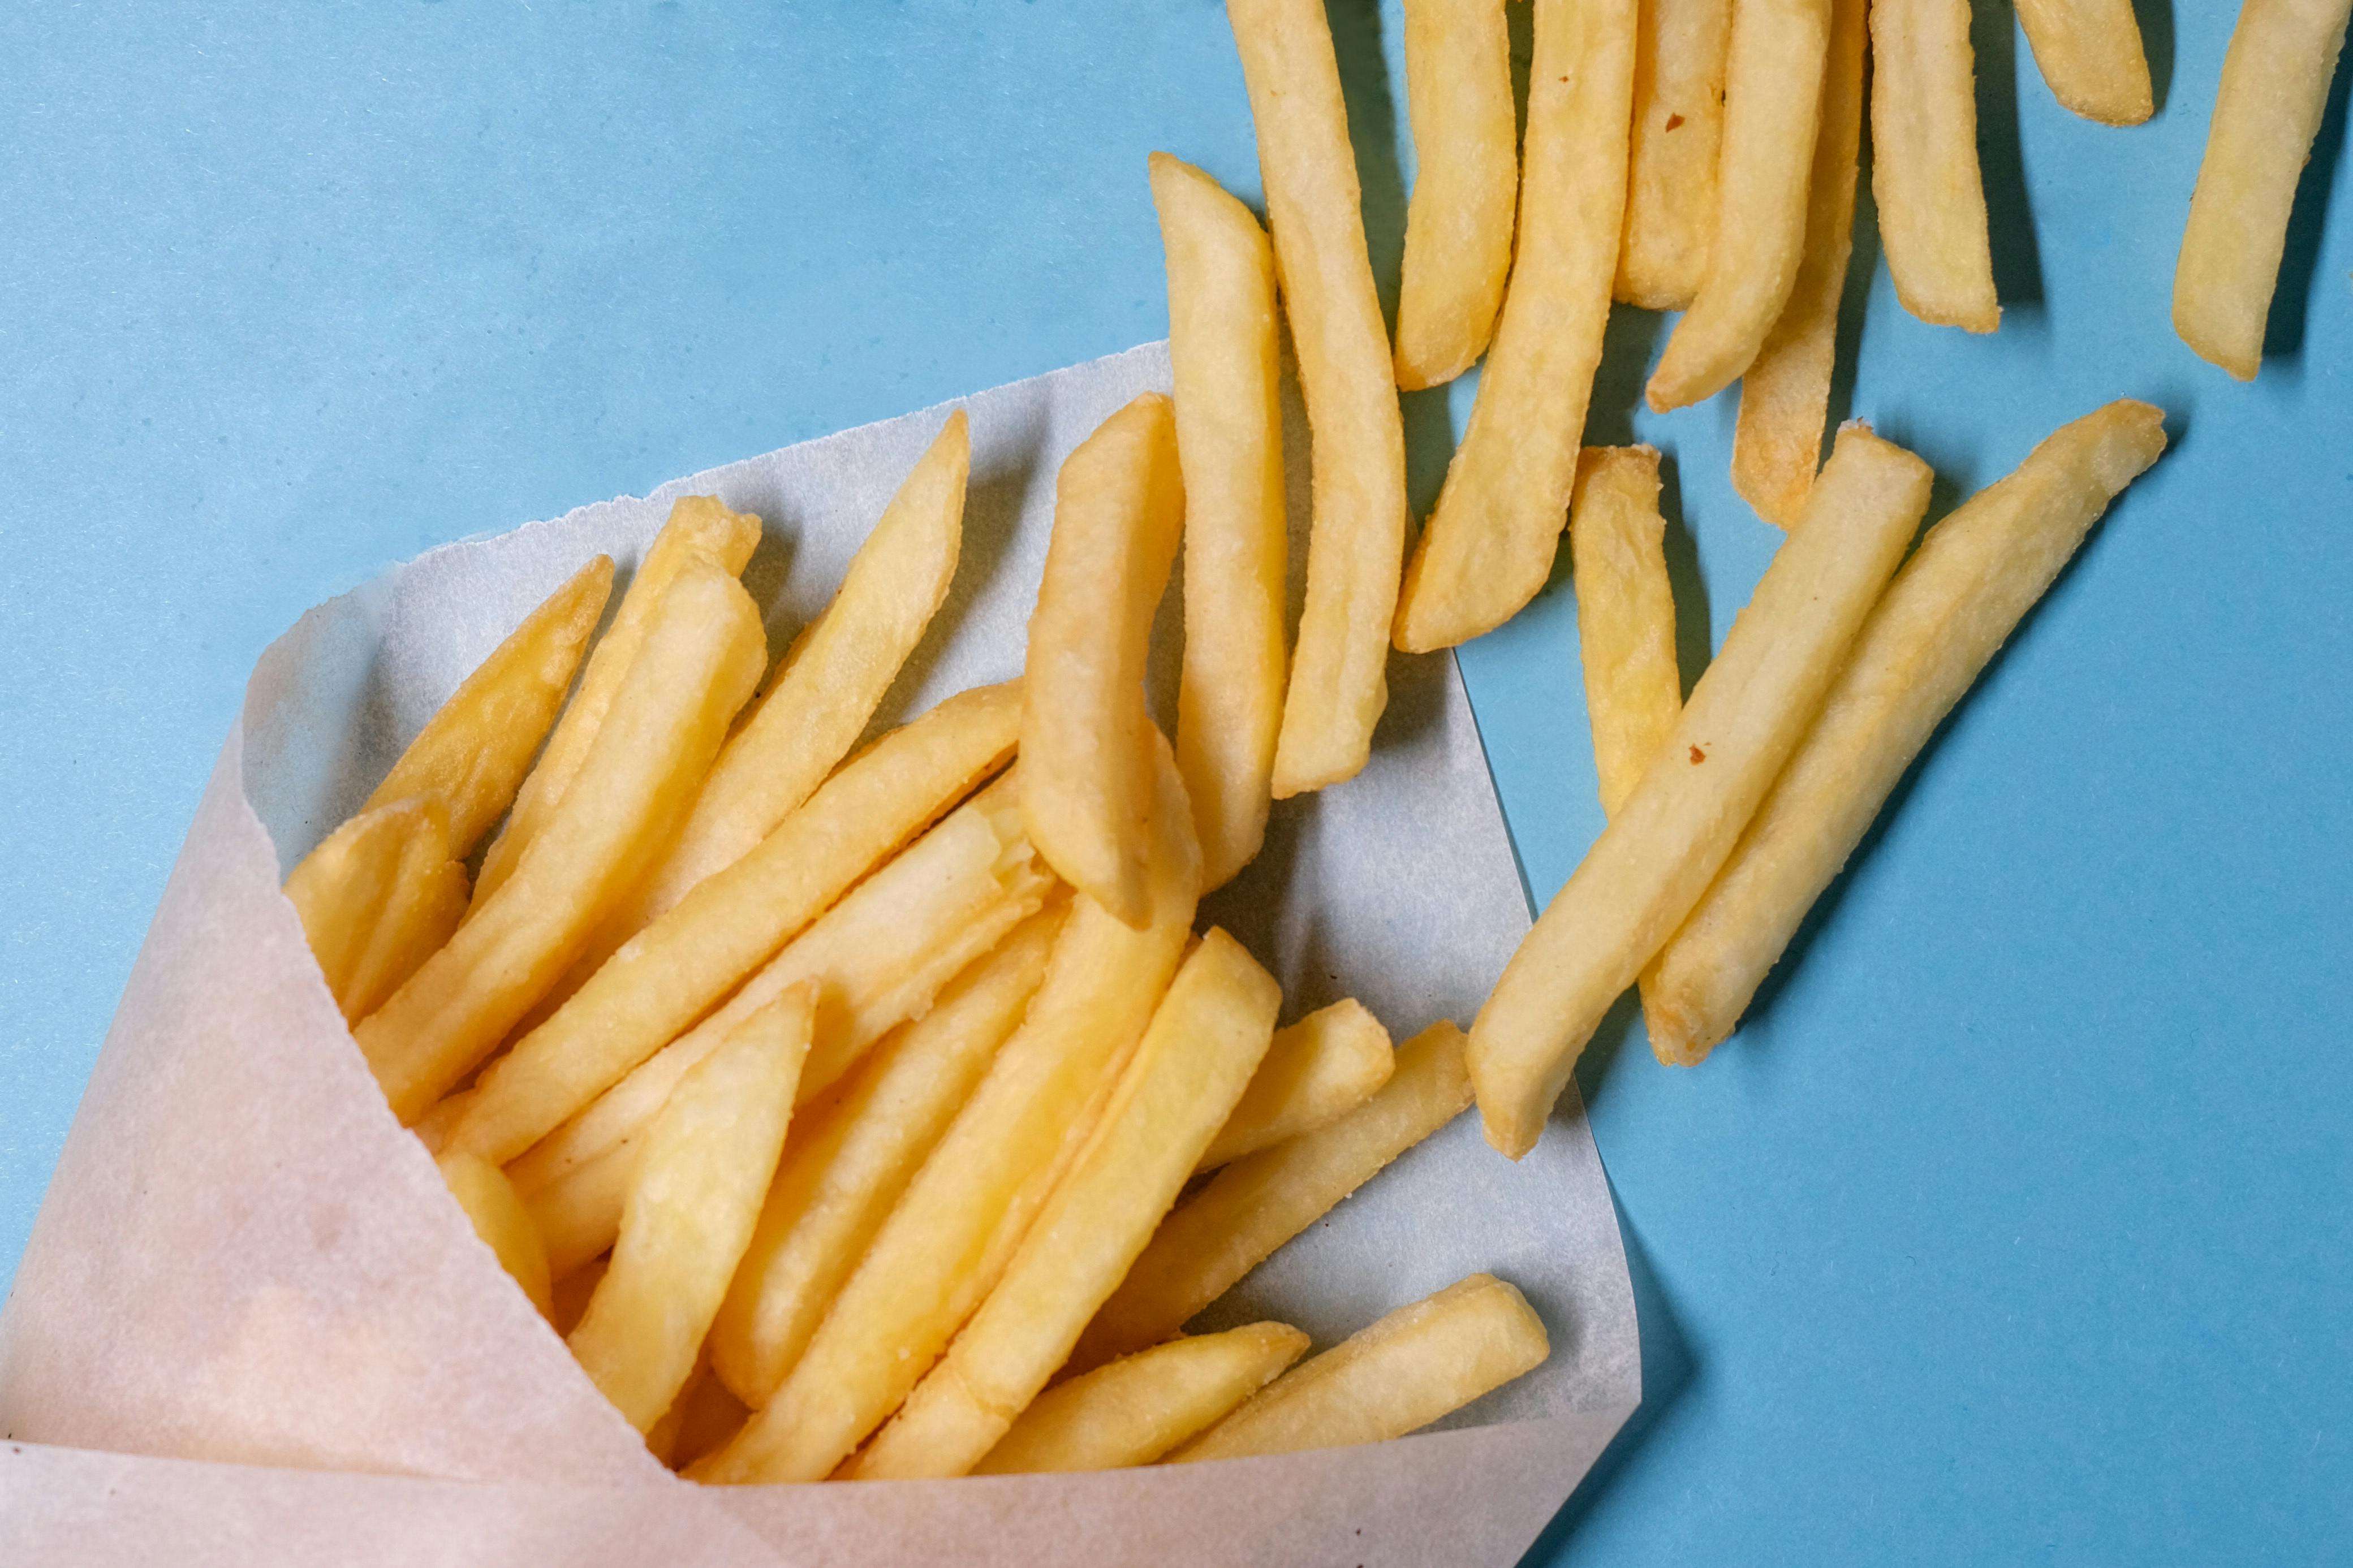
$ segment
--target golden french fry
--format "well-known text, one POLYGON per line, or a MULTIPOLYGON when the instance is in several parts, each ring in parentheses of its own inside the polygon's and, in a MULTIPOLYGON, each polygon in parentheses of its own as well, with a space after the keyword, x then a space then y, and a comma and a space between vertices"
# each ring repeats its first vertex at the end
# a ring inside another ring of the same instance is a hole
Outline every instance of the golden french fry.
POLYGON ((1704 891, 1819 707, 1861 625, 1887 583, 1926 510, 1932 477, 1926 464, 1855 423, 1842 428, 1799 526, 1789 534, 1692 696, 1660 756, 1514 953, 1473 1026, 1467 1058, 1489 1143, 1514 1160, 1533 1147, 1577 1057, 1609 1007, 1657 953, 1704 891))
POLYGON ((545 601, 469 676, 413 741, 367 802, 366 809, 418 795, 436 799, 447 813, 450 858, 461 860, 512 803, 559 710, 609 594, 614 569, 611 558, 599 554, 545 601))
POLYGON ((1151 885, 1155 917, 1146 928, 1132 928, 1082 895, 1057 940, 1045 978, 1022 1024, 914 1178, 775 1396, 729 1447, 694 1468, 695 1479, 724 1482, 822 1479, 897 1407, 1000 1277, 1033 1219, 1078 1153, 1176 969, 1187 939, 1199 882, 1199 857, 1174 759, 1164 742, 1157 749, 1151 885))
POLYGON ((993 1448, 1063 1361, 1096 1309, 1108 1298, 1175 1201, 1198 1159, 1241 1095, 1268 1047, 1282 1001, 1278 983, 1227 932, 1213 927, 1176 974, 1077 1163, 1041 1210, 997 1284, 937 1363, 852 1465, 851 1479, 934 1479, 963 1475, 993 1448))
POLYGON ((1659 510, 1659 455, 1654 447, 1587 448, 1580 462, 1572 545, 1580 655, 1604 815, 1616 815, 1673 728, 1682 706, 1674 601, 1663 553, 1664 521, 1659 510))
POLYGON ((1371 272, 1361 214, 1361 194, 1324 0, 1228 0, 1253 117, 1276 260, 1310 426, 1314 484, 1305 604, 1297 632, 1271 781, 1275 799, 1315 790, 1356 775, 1368 758, 1372 733, 1387 700, 1387 641, 1396 604, 1407 521, 1403 432, 1386 330, 1371 272))
POLYGON ((488 903, 479 900, 464 925, 353 1035, 400 1120, 412 1122, 485 1058, 575 960, 612 900, 631 886, 704 775, 732 718, 755 685, 765 658, 757 610, 733 577, 698 561, 681 570, 646 621, 643 647, 610 706, 586 762, 510 879, 488 903))
POLYGON ((2152 81, 2132 0, 2018 0, 2016 8, 2041 74, 2060 103, 2080 116, 2108 125, 2129 126, 2144 122, 2155 112, 2152 81))
POLYGON ((475 1156, 455 1153, 438 1162, 444 1180, 480 1237, 543 1316, 553 1313, 548 1256, 530 1215, 500 1169, 475 1156))
POLYGON ((1682 310, 1693 302, 1704 271, 1715 219, 1717 163, 1722 134, 1726 57, 1731 26, 1732 0, 1642 0, 1639 16, 1628 197, 1614 294, 1624 302, 1652 310, 1682 310))
POLYGON ((757 517, 732 512, 713 497, 681 497, 634 574, 610 626, 590 654, 576 690, 514 799, 507 823, 486 853, 475 889, 474 903, 479 910, 519 866, 524 850, 554 816, 587 757, 647 634, 655 609, 681 571, 692 562, 708 563, 732 576, 741 572, 756 548, 762 528, 757 517))
POLYGON ((1069 1363, 1071 1371, 1088 1370, 1166 1340, 1283 1244, 1300 1234, 1403 1152, 1459 1115, 1472 1103, 1462 1033, 1443 1021, 1397 1047, 1395 1071, 1382 1089, 1339 1121, 1229 1164, 1200 1191, 1172 1212, 1081 1337, 1069 1363))
POLYGON ((1344 998, 1277 1032, 1249 1086, 1196 1167, 1207 1171, 1329 1123, 1362 1104, 1388 1081, 1394 1068, 1395 1052, 1387 1030, 1359 1002, 1344 998))
POLYGON ((1339 1345, 1295 1367, 1168 1458, 1169 1463, 1188 1463, 1377 1442, 1408 1435, 1538 1366, 1549 1354, 1548 1336, 1540 1320, 1515 1287, 1479 1273, 1418 1302, 1392 1311, 1339 1345))
POLYGON ((1830 34, 1831 0, 1735 0, 1727 56, 1715 216, 1705 271, 1689 309, 1673 331, 1645 393, 1649 406, 1660 413, 1704 400, 1740 377, 1762 347, 1793 289, 1803 254, 1808 212, 1807 191, 1820 118, 1820 89, 1830 34))
POLYGON ((1136 1353, 1047 1390, 1028 1405, 1004 1436, 973 1469, 974 1474, 1077 1472, 1150 1464, 1214 1423, 1278 1375, 1309 1348, 1309 1336, 1286 1324, 1261 1322, 1212 1334, 1184 1338, 1136 1353))
POLYGON ((1970 0, 1872 0, 1869 20, 1873 69, 1871 109, 1873 156, 1873 187, 1886 259, 1901 303, 1922 321, 1982 333, 1996 331, 2000 314, 1991 267, 1988 216, 1978 155, 1970 0))
POLYGON ((824 1312, 923 1160, 1021 1019, 1039 983, 1069 906, 1059 902, 1033 916, 955 980, 923 1018, 904 1026, 860 1067, 838 1097, 818 1109, 787 1147, 754 1238, 710 1335, 710 1352, 717 1375, 748 1405, 765 1405, 806 1346, 824 1312))
POLYGON ((1449 382, 1469 369, 1487 345, 1511 265, 1514 200, 1518 184, 1515 149, 1517 129, 1510 61, 1510 42, 1503 0, 1406 0, 1404 41, 1409 115, 1417 167, 1409 209, 1397 326, 1396 378, 1400 388, 1420 389, 1449 382))
POLYGON ((613 1259, 567 1343, 592 1381, 641 1433, 652 1427, 674 1404, 694 1369, 702 1342, 750 1237, 776 1168, 792 1110, 796 1080, 809 1042, 817 987, 794 986, 745 1021, 679 1086, 652 1126, 638 1161, 613 1259))
POLYGON ((1465 437, 1407 571, 1394 636, 1398 648, 1418 653, 1455 645, 1502 624, 1535 596, 1550 572, 1568 509, 1592 383, 1602 353, 1625 199, 1636 0, 1537 0, 1517 258, 1465 437))
POLYGON ((1157 152, 1150 159, 1151 182, 1166 250, 1178 452, 1185 495, 1183 564, 1186 624, 1176 743, 1202 848, 1205 889, 1221 886, 1259 852, 1268 813, 1275 744, 1282 717, 1286 655, 1283 621, 1287 546, 1281 426, 1274 265, 1271 245, 1250 211, 1196 167, 1157 152))
MULTIPOLYGON (((616 1241, 645 1121, 640 1123, 628 1137, 571 1167, 535 1190, 516 1184, 545 1246, 552 1275, 561 1281, 609 1250, 616 1241)), ((645 1122, 659 1110, 660 1102, 656 1100, 645 1122)))
POLYGON ((1804 250, 1790 296, 1764 345, 1743 376, 1732 463, 1734 487, 1763 519, 1787 529, 1799 520, 1819 468, 1834 371, 1840 308, 1850 258, 1864 95, 1865 0, 1832 0, 1831 33, 1823 77, 1820 118, 1809 190, 1804 250))
POLYGON ((680 904, 622 947, 586 984, 489 1071, 461 1125, 461 1145, 506 1162, 563 1123, 698 1019, 884 858, 935 819, 1013 752, 1018 723, 1018 687, 1005 685, 962 693, 881 740, 846 765, 751 853, 695 888, 680 904))
POLYGON ((2158 458, 2165 445, 2160 410, 2129 400, 2112 404, 2054 432, 2016 470, 1936 524, 1872 613, 1822 707, 1724 867, 1653 965, 1646 990, 1654 1048, 1666 1062, 1694 1064, 1727 1036, 1815 900, 1834 878, 1919 750, 2068 560, 2115 496, 2158 458))
POLYGON ((1145 873, 1153 799, 1153 724, 1142 689, 1151 628, 1178 544, 1185 511, 1173 405, 1164 395, 1144 394, 1111 416, 1070 455, 1058 473, 1054 521, 1042 578, 1029 625, 1020 742, 1025 779, 1021 804, 1031 843, 1061 877, 1124 921, 1141 924, 1151 912, 1145 873))
POLYGON ((2224 65, 2178 264, 2172 309, 2175 330, 2195 353, 2243 381, 2255 378, 2295 193, 2320 125, 2353 6, 2353 0, 2243 0, 2224 65))
POLYGON ((466 904, 464 868, 450 858, 444 806, 437 797, 418 796, 370 806, 348 820, 299 864, 284 886, 326 982, 347 1022, 355 1022, 376 1007, 447 939, 466 904))

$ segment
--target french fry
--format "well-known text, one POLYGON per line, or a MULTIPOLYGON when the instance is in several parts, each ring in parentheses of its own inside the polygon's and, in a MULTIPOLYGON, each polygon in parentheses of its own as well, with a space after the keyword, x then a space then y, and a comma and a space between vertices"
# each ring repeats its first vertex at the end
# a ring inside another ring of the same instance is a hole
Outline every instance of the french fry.
POLYGON ((1711 886, 1654 963, 1647 990, 1653 1045, 1662 1060, 1692 1065, 1728 1035, 1814 900, 1832 880, 1917 752, 2064 564, 2116 494, 2157 459, 2166 444, 2159 409, 2123 400, 2064 426, 2040 445, 2019 469, 1938 522, 1873 611, 1820 712, 1711 886))
POLYGON ((626 1137, 568 1169, 535 1190, 517 1187, 546 1248, 552 1276, 560 1281, 609 1250, 616 1242, 644 1125, 660 1108, 657 1099, 646 1118, 626 1137))
POLYGON ((897 1407, 997 1280, 1037 1214, 1082 1146, 1125 1061, 1141 1037, 1187 943, 1199 883, 1199 856, 1173 757, 1164 742, 1158 750, 1151 882, 1155 919, 1138 931, 1082 895, 1056 942, 1045 978, 1022 1023, 909 1186, 777 1393, 729 1447, 692 1469, 696 1479, 724 1482, 822 1479, 897 1407))
POLYGON ((511 878, 487 903, 479 899, 465 923, 381 1008, 359 1025, 353 1035, 403 1124, 413 1121, 484 1058, 573 962, 615 897, 630 887, 707 771, 731 719, 752 691, 765 663, 765 640, 753 602, 731 575, 696 561, 682 568, 645 622, 643 647, 622 681, 579 773, 511 878))
POLYGON ((614 1258, 568 1342, 586 1374, 641 1433, 649 1429, 670 1409, 693 1371, 702 1343, 750 1237, 776 1168, 792 1111, 796 1080, 809 1043, 817 987, 806 984, 791 988, 747 1019, 677 1088, 650 1130, 636 1166, 614 1258))
POLYGON ((1228 0, 1255 126, 1272 239, 1310 427, 1314 484, 1305 603, 1296 636, 1271 782, 1277 800, 1354 777, 1369 757, 1371 735, 1387 701, 1387 643, 1396 604, 1407 521, 1403 432, 1388 338, 1371 272, 1361 214, 1361 195, 1330 31, 1322 0, 1228 0))
POLYGON ((1240 1096, 1268 1048, 1282 998, 1277 982, 1227 932, 1213 927, 1176 974, 1083 1152, 1033 1223, 1000 1281, 894 1417, 860 1454, 849 1472, 852 1479, 937 1479, 965 1474, 994 1447, 1064 1360, 1094 1311, 1119 1284, 1240 1096))
POLYGON ((284 886, 329 987, 347 1022, 355 1022, 373 1011, 448 938, 463 914, 468 895, 463 868, 450 858, 444 807, 437 797, 417 796, 370 806, 346 822, 297 867, 284 886))
POLYGON ((2178 333, 2196 353, 2243 382, 2256 376, 2296 189, 2316 137, 2353 7, 2353 0, 2243 0, 2227 54, 2177 268, 2172 317, 2178 333))
POLYGON ((1759 352, 1791 294, 1802 259, 1808 215, 1807 190, 1820 117, 1820 85, 1830 34, 1831 0, 1735 0, 1726 65, 1715 217, 1705 270, 1689 309, 1673 331, 1645 393, 1649 406, 1661 413, 1704 400, 1740 377, 1759 352))
POLYGON ((709 1348, 715 1373, 746 1405, 765 1405, 797 1359, 824 1312, 923 1160, 1021 1019, 1039 983, 1069 906, 1057 902, 1031 917, 951 984, 930 1012, 886 1041, 789 1143, 751 1244, 712 1331, 709 1348))
POLYGON ((1970 0, 1871 0, 1869 23, 1873 67, 1871 110, 1873 154, 1873 186, 1886 258, 1899 300, 1924 321, 1983 333, 1997 330, 2000 314, 1992 271, 1988 216, 1978 155, 1970 0))
POLYGON ((1636 0, 1537 0, 1516 261, 1465 437, 1407 570, 1395 631, 1397 647, 1414 653, 1453 646, 1501 625, 1534 597, 1550 572, 1570 502, 1581 435, 1607 325, 1626 189, 1636 0))
POLYGON ((1533 1147, 1578 1056, 1608 1008, 1654 957, 1704 892, 1818 709, 1856 633, 1894 571, 1926 508, 1932 474, 1917 458, 1852 423, 1841 430, 1799 525, 1781 546, 1652 765, 1515 952, 1472 1027, 1467 1059, 1489 1143, 1514 1160, 1533 1147))
POLYGON ((1472 1103, 1462 1033, 1443 1021, 1397 1047, 1395 1070, 1386 1085, 1358 1108, 1335 1122, 1233 1163, 1170 1214, 1079 1340, 1068 1363, 1072 1371, 1084 1372, 1166 1340, 1283 1244, 1300 1234, 1406 1151, 1446 1124, 1472 1103))
POLYGON ((1674 601, 1663 553, 1664 521, 1659 510, 1659 456, 1654 447, 1587 448, 1579 464, 1577 526, 1571 538, 1579 646, 1601 803, 1606 816, 1616 816, 1673 729, 1682 706, 1674 601))
POLYGON ((1404 24, 1407 89, 1417 169, 1408 213, 1395 354, 1397 384, 1418 390, 1449 382, 1469 369, 1487 345, 1510 268, 1517 174, 1515 147, 1517 129, 1504 0, 1406 0, 1404 24))
POLYGON ((506 825, 485 855, 473 896, 477 910, 520 866, 524 850, 553 817, 571 784, 585 765, 607 713, 617 700, 630 666, 646 639, 654 611, 680 574, 691 563, 706 563, 732 576, 741 573, 757 546, 762 528, 758 517, 733 512, 712 497, 681 497, 635 573, 610 626, 590 654, 577 689, 515 797, 506 825))
POLYGON ((1535 1368, 1549 1356, 1549 1338, 1540 1320, 1515 1287, 1479 1273, 1384 1317, 1332 1350, 1298 1365, 1169 1458, 1169 1463, 1189 1463, 1379 1442, 1416 1431, 1535 1368))
POLYGON ((1192 165, 1156 152, 1149 163, 1166 250, 1178 452, 1185 495, 1183 563, 1186 623, 1175 746, 1203 851, 1205 889, 1222 886, 1258 853, 1267 818, 1287 658, 1283 622, 1287 547, 1281 423, 1274 265, 1270 242, 1249 210, 1192 165))
POLYGON ((1791 296, 1742 381, 1732 463, 1734 487, 1761 517, 1786 530, 1799 519, 1820 464, 1836 358, 1837 332, 1851 251, 1864 96, 1865 0, 1832 0, 1831 31, 1823 78, 1820 119, 1809 188, 1804 249, 1791 296))
POLYGON ((504 1163, 554 1130, 702 1016, 884 858, 929 825, 1013 752, 1018 724, 1018 687, 1008 684, 961 693, 879 741, 846 765, 748 855, 709 879, 619 951, 556 1012, 491 1068, 454 1135, 461 1145, 504 1163))
POLYGON ((1217 1421, 1282 1372, 1309 1347, 1308 1336, 1287 1324, 1261 1322, 1212 1334, 1184 1338, 1136 1353, 1047 1390, 1029 1404, 994 1448, 972 1469, 975 1474, 1079 1472, 1150 1464, 1217 1421))
POLYGON ((548 1256, 530 1215, 500 1169, 472 1155, 454 1154, 438 1162, 443 1179, 481 1240, 543 1316, 553 1313, 548 1256))
POLYGON ((419 795, 435 799, 446 813, 450 858, 462 861, 491 825, 509 809, 556 716, 608 596, 614 570, 610 556, 597 555, 552 595, 470 674, 417 736, 367 801, 364 810, 419 795))
POLYGON ((1389 1080, 1396 1054, 1386 1028, 1358 1002, 1344 998, 1277 1032, 1249 1086, 1196 1167, 1207 1171, 1327 1124, 1356 1108, 1389 1080))
POLYGON ((2132 0, 2018 0, 2016 8, 2041 74, 2060 103, 2080 116, 2106 125, 2127 126, 2144 123, 2155 112, 2152 81, 2132 0))
POLYGON ((1704 274, 1715 219, 1717 163, 1722 134, 1726 57, 1733 0, 1642 0, 1639 16, 1628 198, 1615 291, 1617 300, 1652 310, 1682 310, 1691 304, 1704 274))
POLYGON ((1185 510, 1172 402, 1159 394, 1144 394, 1109 417, 1068 457, 1057 478, 1054 521, 1042 578, 1029 625, 1020 742, 1025 779, 1021 806, 1031 843, 1061 877, 1119 918, 1140 925, 1151 916, 1145 864, 1150 853, 1154 730, 1142 687, 1152 625, 1179 542, 1185 510))

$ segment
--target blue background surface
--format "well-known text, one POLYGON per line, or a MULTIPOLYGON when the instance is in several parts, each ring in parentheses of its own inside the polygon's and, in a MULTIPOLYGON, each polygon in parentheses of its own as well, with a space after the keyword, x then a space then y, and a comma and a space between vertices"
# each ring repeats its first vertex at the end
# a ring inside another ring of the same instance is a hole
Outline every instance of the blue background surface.
MULTIPOLYGON (((2161 402, 2176 437, 1935 743, 1734 1042, 1697 1072, 1658 1068, 1623 1008, 1579 1071, 1618 1195, 1643 1312, 1648 1405, 1535 1550, 1535 1563, 2270 1562, 2353 1558, 2353 896, 2347 891, 2353 644, 2353 213, 2343 76, 2304 192, 2263 380, 2242 388, 2194 359, 2168 329, 2170 272, 2232 7, 2143 0, 2162 110, 2147 128, 2106 131, 2055 108, 2001 5, 1978 5, 1981 130, 2007 316, 1990 340, 1923 327, 1898 310, 1883 268, 1858 268, 1859 350, 1839 401, 1937 465, 1939 512, 2012 466, 2048 428, 2117 395, 2161 402)), ((255 656, 304 608, 416 551, 1160 336, 1166 321, 1144 154, 1171 148, 1254 198, 1258 182, 1240 74, 1217 4, 222 3, 12 5, 0 22, 0 1272, 12 1268, 121 984, 255 656)), ((1599 827, 1566 581, 1462 658, 1530 885, 1548 895, 1599 827)), ((1778 538, 1728 490, 1729 398, 1660 419, 1635 406, 1664 322, 1620 311, 1590 435, 1664 447, 1690 680, 1778 538)), ((1334 0, 1378 276, 1393 297, 1407 184, 1397 8, 1334 0)), ((1418 507, 1431 499, 1469 385, 1408 400, 1418 507)))

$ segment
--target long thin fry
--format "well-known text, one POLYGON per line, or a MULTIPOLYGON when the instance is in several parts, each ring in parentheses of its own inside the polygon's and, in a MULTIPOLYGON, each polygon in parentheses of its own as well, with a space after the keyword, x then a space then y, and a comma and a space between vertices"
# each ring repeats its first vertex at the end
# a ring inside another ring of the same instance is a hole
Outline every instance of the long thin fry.
POLYGON ((2132 0, 2017 0, 2016 9, 2042 75, 2058 100, 2074 113, 2101 123, 2124 127, 2142 123, 2155 111, 2152 81, 2132 0))
POLYGON ((1250 1084, 1199 1161, 1198 1169, 1209 1170, 1327 1124, 1358 1107, 1387 1082, 1394 1069, 1395 1053, 1388 1034, 1370 1012, 1351 998, 1329 1005, 1277 1032, 1250 1084))
POLYGON ((2160 410, 2123 400, 2064 426, 2040 445, 2019 469, 1937 523, 1873 612, 1822 708, 1714 882, 1657 960, 1647 988, 1653 1047, 1663 1060, 1695 1064, 1728 1035, 1810 906, 1837 874, 1911 762, 2027 611, 2039 599, 2116 494, 2157 459, 2165 444, 2160 410))
POLYGON ((1577 527, 1571 539, 1580 653, 1601 801, 1605 815, 1616 816, 1672 731, 1683 706, 1675 638, 1675 607, 1663 552, 1664 521, 1659 510, 1659 454, 1651 447, 1587 448, 1579 466, 1577 527))
POLYGON ((479 1237, 543 1317, 553 1311, 548 1256, 530 1215, 499 1169, 471 1155, 457 1154, 438 1162, 444 1180, 479 1237))
POLYGON ((1621 301, 1653 310, 1681 310, 1690 306, 1704 276, 1715 219, 1717 170, 1733 0, 1642 0, 1640 11, 1627 210, 1615 291, 1621 301))
POLYGON ((1228 0, 1255 124, 1273 244, 1311 432, 1314 489, 1304 609, 1298 628, 1271 783, 1275 799, 1319 789, 1356 775, 1369 757, 1372 732, 1387 702, 1387 643, 1396 604, 1407 521, 1403 427, 1386 331, 1371 271, 1361 213, 1361 194, 1324 0, 1228 0))
POLYGON ((1852 423, 1841 432, 1800 524, 1782 545, 1651 768, 1516 952, 1472 1027, 1468 1061, 1489 1143, 1515 1160, 1533 1147, 1578 1056, 1608 1008, 1661 949, 1705 889, 1819 706, 1853 637, 1895 568, 1927 505, 1931 471, 1918 458, 1852 423))
POLYGON ((1398 648, 1417 652, 1453 646, 1501 625, 1533 598, 1550 572, 1570 502, 1581 436, 1606 329, 1626 191, 1629 121, 1635 46, 1635 0, 1537 0, 1517 255, 1501 319, 1465 436, 1406 574, 1394 637, 1398 648))
POLYGON ((1395 354, 1397 383, 1402 389, 1420 389, 1449 382, 1471 367, 1487 344, 1510 270, 1516 180, 1516 124, 1504 0, 1405 0, 1406 81, 1417 171, 1408 213, 1395 354))
POLYGON ((1873 67, 1871 110, 1873 155, 1873 187, 1888 267, 1904 307, 1924 321, 1981 333, 1996 331, 2000 314, 1991 265, 1988 216, 1978 154, 1970 0, 1872 0, 1869 21, 1873 67))
POLYGON ((343 824, 296 868, 284 887, 327 984, 347 1022, 355 1022, 373 1011, 448 939, 466 908, 467 889, 463 868, 451 858, 443 806, 437 797, 418 796, 370 806, 343 824))

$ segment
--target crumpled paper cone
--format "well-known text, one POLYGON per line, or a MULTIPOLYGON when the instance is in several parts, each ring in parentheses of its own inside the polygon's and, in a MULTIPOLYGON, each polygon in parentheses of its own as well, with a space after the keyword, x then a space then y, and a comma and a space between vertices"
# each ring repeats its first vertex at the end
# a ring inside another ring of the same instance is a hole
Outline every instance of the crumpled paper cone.
MULTIPOLYGON (((632 563, 680 493, 712 493, 766 519, 771 535, 746 577, 784 637, 817 613, 871 521, 945 416, 938 409, 803 445, 498 537, 440 549, 311 613, 262 657, 150 929, 0 1320, 0 1560, 14 1564, 604 1563, 1095 1564, 1509 1563, 1524 1550, 1640 1399, 1632 1297, 1604 1176, 1572 1093, 1538 1152, 1515 1166, 1487 1151, 1468 1116, 1405 1157, 1240 1284, 1199 1326, 1280 1316, 1328 1345, 1389 1309, 1482 1268, 1522 1286, 1553 1333, 1550 1362, 1419 1436, 1352 1449, 1086 1476, 734 1489, 695 1488, 658 1466, 476 1238, 419 1144, 393 1121, 326 991, 279 886, 284 870, 356 805, 438 703, 522 614, 596 550, 632 563)), ((1360 779, 1280 807, 1262 858, 1206 907, 1285 982, 1287 1016, 1353 994, 1402 1037, 1440 1016, 1468 1020, 1529 921, 1470 710, 1450 658, 1392 660, 1393 707, 1360 779)), ((1169 377, 1157 344, 970 398, 975 470, 958 587, 878 723, 1018 669, 1061 458, 1110 411, 1169 377)), ((1304 553, 1305 451, 1294 406, 1290 422, 1295 579, 1304 553)), ((1173 661, 1156 667, 1162 712, 1173 661)))

